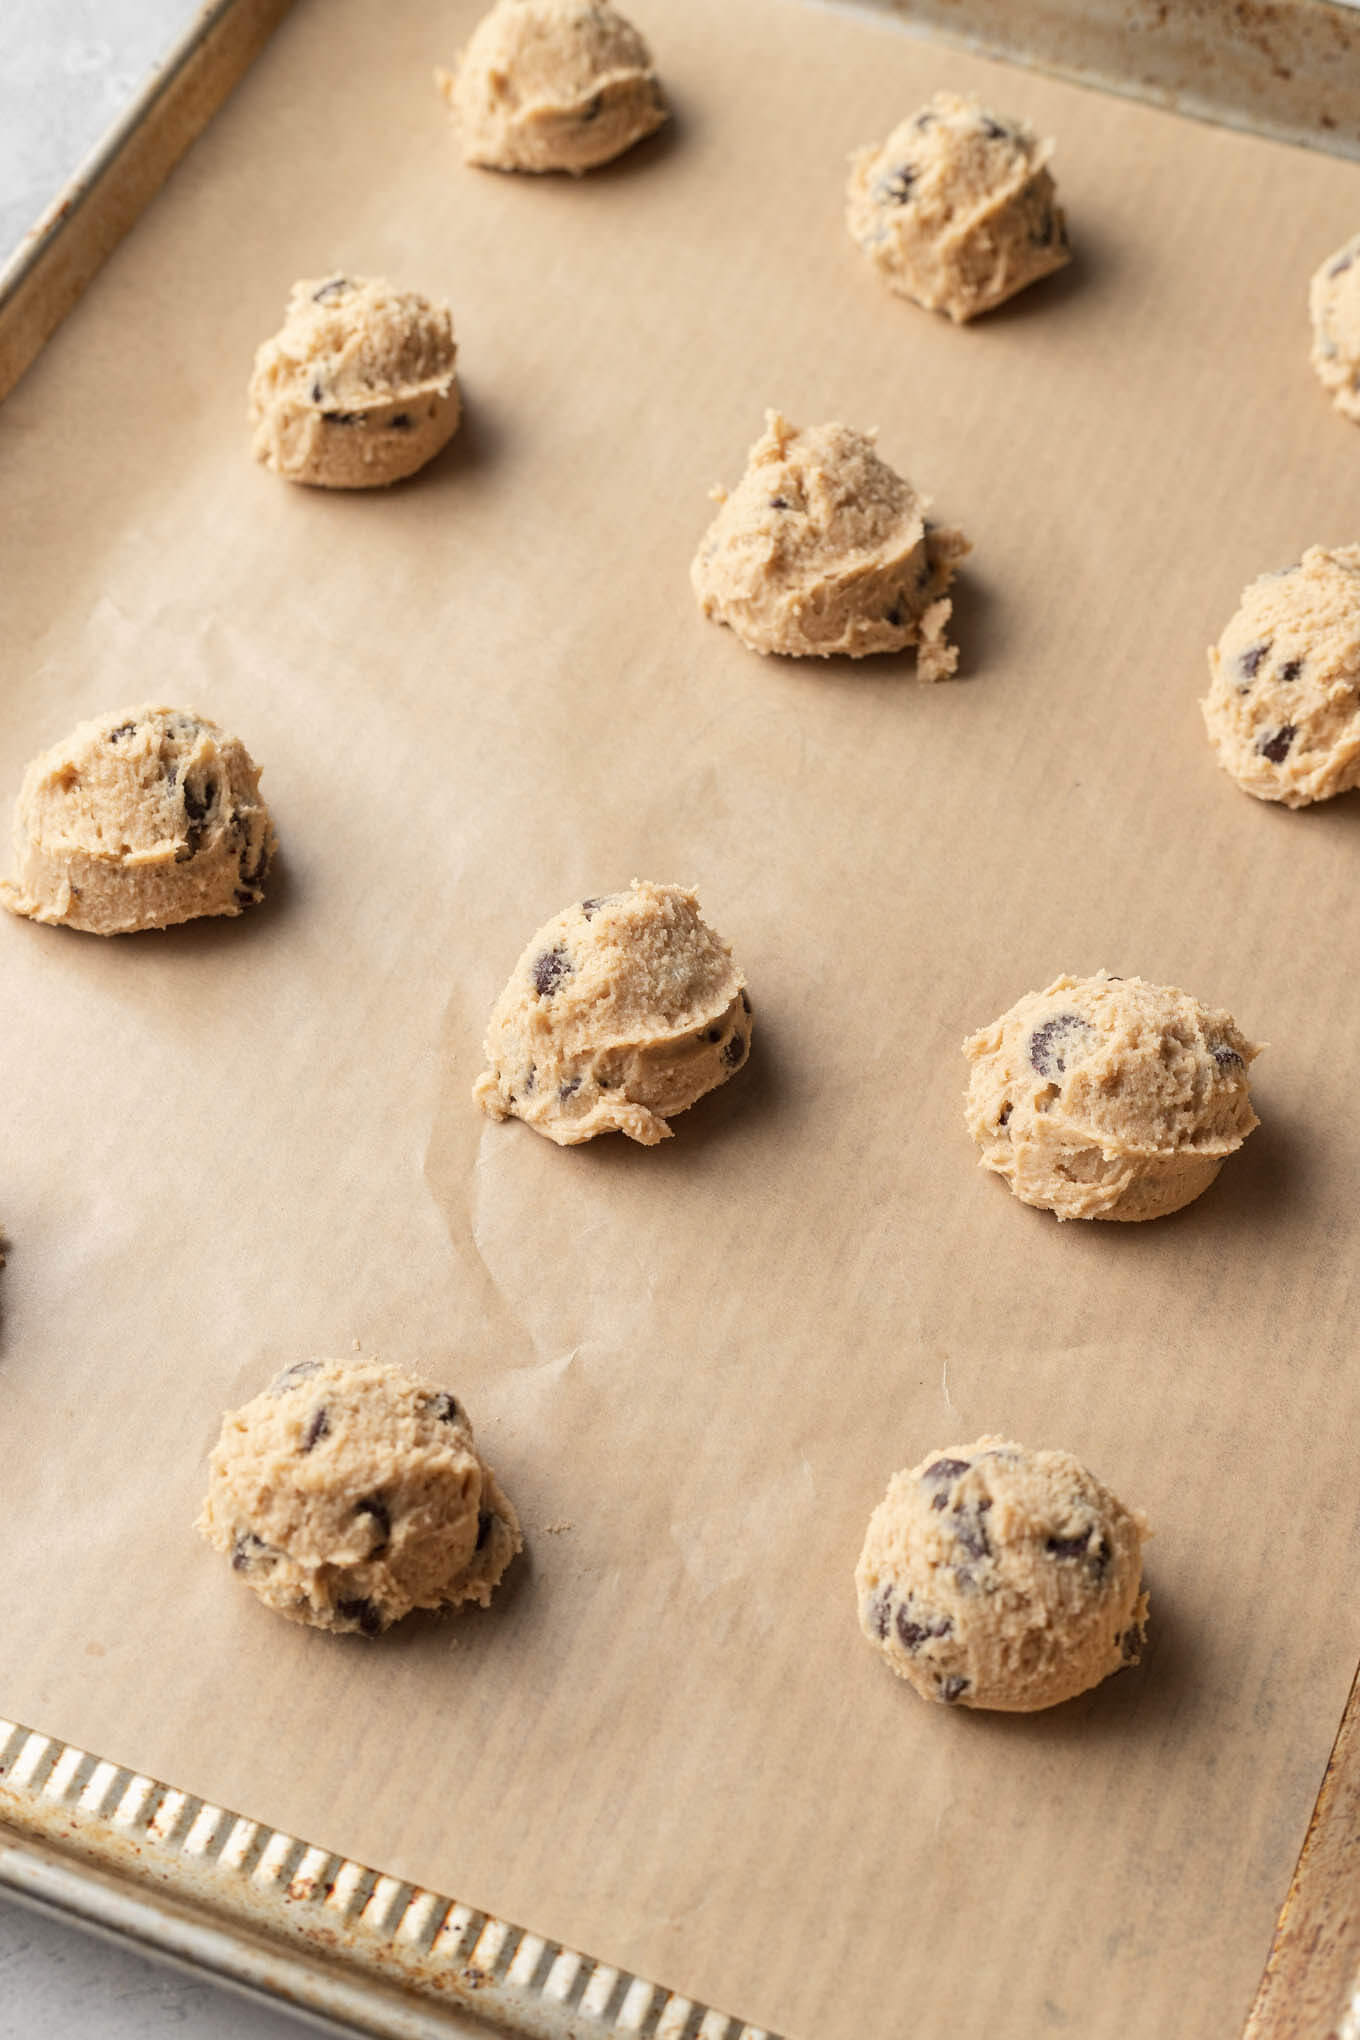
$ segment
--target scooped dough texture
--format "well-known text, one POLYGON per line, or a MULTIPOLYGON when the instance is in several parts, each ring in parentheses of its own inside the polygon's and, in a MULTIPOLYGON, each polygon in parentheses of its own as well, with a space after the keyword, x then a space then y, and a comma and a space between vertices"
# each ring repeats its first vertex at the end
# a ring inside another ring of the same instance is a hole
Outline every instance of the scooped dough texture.
POLYGON ((1311 279, 1309 299, 1313 331, 1311 362, 1317 376, 1332 395, 1334 405, 1345 417, 1360 423, 1360 234, 1324 262, 1311 279))
POLYGON ((259 772, 240 741, 190 711, 145 705, 86 722, 28 766, 16 804, 13 835, 19 875, 0 887, 0 899, 10 912, 103 935, 165 927, 201 916, 235 915, 263 898, 262 884, 276 843, 272 823, 259 792, 259 772))
POLYGON ((376 1634, 414 1609, 439 1609, 471 1601, 484 1605, 522 1542, 516 1513, 478 1453, 467 1416, 451 1394, 388 1363, 357 1358, 303 1361, 283 1371, 265 1392, 226 1417, 210 1462, 210 1488, 197 1527, 267 1605, 289 1618, 320 1628, 376 1634))
POLYGON ((477 1100, 492 1118, 518 1117, 561 1146, 575 1144, 616 1129, 647 1146, 671 1136, 667 1121, 736 1072, 748 1057, 752 1021, 744 979, 724 942, 702 921, 695 894, 677 886, 636 881, 626 890, 569 906, 533 935, 492 1012, 484 1048, 489 1066, 473 1089, 477 1100))
POLYGON ((1069 1218, 1141 1221, 1174 1212, 1202 1193, 1255 1126, 1246 1069, 1258 1053, 1227 1012, 1205 1008, 1179 990, 1101 973, 1089 978, 1060 977, 1042 993, 1028 994, 998 1020, 963 1043, 973 1067, 966 1102, 967 1127, 982 1150, 981 1165, 1002 1175, 1020 1200, 1069 1218))
POLYGON ((894 1669, 926 1699, 976 1708, 1031 1712, 1069 1699, 1139 1658, 1149 1607, 1140 1572, 1146 1520, 1124 1506, 1072 1456, 1062 1451, 1033 1451, 995 1436, 932 1453, 917 1467, 896 1474, 870 1522, 856 1572, 861 1627, 894 1669))
POLYGON ((881 146, 862 149, 853 156, 846 217, 850 232, 891 289, 960 323, 985 312, 1070 260, 1065 221, 1047 165, 1054 145, 1036 139, 1021 123, 989 113, 976 100, 941 91, 924 108, 898 126, 881 146))
POLYGON ((872 436, 835 423, 799 430, 771 410, 765 434, 750 449, 746 472, 733 492, 713 491, 722 508, 704 535, 690 575, 703 614, 729 625, 744 644, 762 653, 859 657, 917 646, 917 672, 927 680, 953 673, 958 653, 944 635, 953 605, 946 595, 957 562, 971 547, 960 531, 931 525, 925 515, 929 502, 877 455, 872 436))
POLYGON ((613 159, 660 126, 668 113, 645 40, 604 0, 499 0, 474 31, 454 74, 438 73, 440 86, 458 118, 466 162, 507 170, 583 172, 613 159))
POLYGON ((1329 549, 1310 547, 1297 565, 1257 579, 1244 590, 1240 606, 1209 655, 1211 685, 1201 708, 1221 764, 1249 794, 1296 808, 1350 790, 1360 783, 1360 545, 1329 549))
POLYGON ((281 331, 258 349, 249 390, 254 457, 290 481, 334 488, 366 488, 390 484, 422 468, 451 438, 459 422, 460 400, 455 371, 456 348, 449 309, 381 280, 335 276, 295 283, 281 331))

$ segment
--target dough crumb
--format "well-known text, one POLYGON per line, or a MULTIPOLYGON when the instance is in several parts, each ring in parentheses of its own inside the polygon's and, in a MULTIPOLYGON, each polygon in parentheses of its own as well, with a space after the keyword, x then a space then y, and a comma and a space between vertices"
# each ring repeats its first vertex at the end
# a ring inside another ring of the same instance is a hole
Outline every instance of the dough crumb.
POLYGON ((746 471, 733 492, 712 491, 720 506, 692 564, 691 581, 703 615, 728 625, 747 647, 765 654, 856 658, 917 647, 917 675, 932 682, 954 673, 958 654, 945 635, 953 604, 947 595, 957 561, 972 548, 962 533, 927 519, 928 501, 877 455, 874 436, 834 422, 801 430, 770 410, 764 435, 750 448, 746 471))
POLYGON ((1048 166, 1053 142, 1038 140, 1022 122, 990 112, 975 99, 941 91, 879 144, 853 154, 847 213, 848 230, 891 289, 960 323, 984 313, 1071 260, 1066 225, 1048 166))
POLYGON ((459 423, 461 405, 455 370, 456 346, 449 309, 383 281, 337 274, 294 284, 281 331, 258 349, 249 391, 254 456, 277 474, 296 483, 344 490, 384 486, 414 474, 448 443, 459 423))
POLYGON ((1360 234, 1329 256, 1310 280, 1309 302, 1313 336, 1310 358, 1312 367, 1341 415, 1360 423, 1360 234))
POLYGON ((204 916, 235 916, 263 899, 263 881, 276 846, 271 818, 259 792, 259 771, 241 743, 195 712, 145 704, 85 722, 27 767, 16 804, 13 832, 18 876, 0 885, 0 902, 15 914, 102 935, 158 929, 204 916))
POLYGON ((1259 1123, 1249 1097, 1247 1069, 1261 1050, 1245 1038, 1228 1012, 1206 1008, 1179 990, 1101 973, 1082 979, 1062 976, 1041 993, 1027 994, 996 1021, 963 1043, 972 1066, 965 1111, 968 1130, 981 1149, 981 1166, 1004 1177, 1017 1199, 1065 1218, 1146 1221, 1181 1209, 1211 1185, 1223 1162, 1259 1123))
POLYGON ((376 1635, 415 1609, 439 1610, 472 1601, 484 1606, 523 1541, 516 1513, 475 1446, 471 1423, 454 1395, 391 1364, 372 1360, 314 1359, 286 1367, 262 1394, 226 1417, 210 1462, 209 1491, 196 1526, 265 1604, 290 1619, 324 1629, 376 1635))
POLYGON ((436 82, 458 121, 465 162, 485 167, 541 173, 562 171, 578 176, 613 159, 661 126, 669 112, 644 39, 606 0, 499 0, 476 28, 454 71, 436 71, 436 82))
POLYGON ((1311 546, 1296 565, 1260 577, 1247 587, 1217 646, 1209 651, 1210 692, 1201 705, 1208 734, 1223 767, 1250 795, 1296 808, 1346 792, 1360 784, 1360 545, 1329 549, 1311 546))
POLYGON ((927 1700, 964 1707, 1029 1712, 1064 1702, 1139 1661, 1148 1614, 1148 1597, 1142 1585, 1142 1545, 1149 1531, 1142 1513, 1128 1510, 1069 1453, 1032 1449, 986 1434, 972 1443, 931 1452, 917 1467, 895 1474, 870 1521, 855 1575, 861 1628, 893 1670, 927 1700))
POLYGON ((490 1016, 485 1046, 488 1067, 474 1086, 474 1098, 491 1118, 518 1117, 559 1145, 574 1145, 615 1130, 646 1146, 672 1136, 668 1121, 736 1073, 748 1058, 753 1017, 744 979, 726 944, 701 919, 696 894, 681 887, 635 880, 629 888, 570 905, 537 931, 525 949, 490 1016))

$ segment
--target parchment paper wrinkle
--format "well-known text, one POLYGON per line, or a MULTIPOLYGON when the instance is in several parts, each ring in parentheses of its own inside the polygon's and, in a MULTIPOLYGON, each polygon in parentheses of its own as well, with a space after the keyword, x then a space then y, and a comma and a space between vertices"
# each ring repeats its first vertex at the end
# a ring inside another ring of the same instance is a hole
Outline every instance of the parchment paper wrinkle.
POLYGON ((952 53, 872 18, 780 0, 629 0, 678 111, 673 142, 577 184, 468 173, 428 74, 467 38, 483 2, 304 0, 0 415, 6 694, 0 788, 77 719, 155 689, 243 733, 262 768, 288 885, 241 923, 106 943, 18 923, 0 928, 0 1035, 7 1047, 1 1562, 13 1582, 0 1650, 0 1712, 804 2040, 1078 2033, 1088 2040, 1230 2040, 1247 2011, 1359 1651, 1354 1323, 1360 1192, 1354 987, 1337 964, 1353 920, 1354 801, 1296 816, 1244 799, 1216 767, 1199 722, 1205 655, 1253 575, 1360 533, 1360 465, 1307 365, 1306 279, 1360 218, 1360 171, 952 53), (217 1418, 288 1361, 354 1340, 465 1397, 485 1451, 531 1528, 501 1606, 364 1644, 294 1632, 240 1593, 190 1531, 217 1418), (893 1469, 983 1430, 1068 1449, 1150 1517, 1153 1626, 1143 1666, 1034 1721, 958 1719, 916 1703, 859 1639, 852 1574, 867 1518, 893 1469), (1255 1090, 1262 1126, 1206 1196, 1155 1227, 1061 1229, 979 1172, 963 1124, 961 1039, 1030 985, 1103 967, 1185 986, 1273 1046, 1255 1090), (759 1019, 751 1064, 654 1150, 561 1151, 470 1106, 487 1012, 529 928, 636 871, 683 874, 741 959, 759 1019), (923 690, 906 659, 822 668, 757 658, 696 614, 686 575, 710 502, 766 406, 864 427, 975 541, 957 596, 960 678, 923 690), (243 388, 290 282, 331 266, 398 277, 454 307, 469 416, 444 458, 380 499, 286 490, 250 461, 243 388), (1073 265, 963 333, 882 291, 841 226, 845 158, 943 87, 968 92, 1058 138, 1073 265))

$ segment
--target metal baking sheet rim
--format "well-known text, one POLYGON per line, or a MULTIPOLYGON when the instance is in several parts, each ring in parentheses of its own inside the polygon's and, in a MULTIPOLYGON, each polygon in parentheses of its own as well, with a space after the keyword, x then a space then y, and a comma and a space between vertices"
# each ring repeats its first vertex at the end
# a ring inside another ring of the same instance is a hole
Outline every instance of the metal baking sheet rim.
MULTIPOLYGON (((444 1896, 422 1890, 35 1731, 0 1719, 0 1890, 276 2003, 330 2028, 414 2040, 508 2032, 534 2040, 776 2040, 776 2036, 444 1896)), ((1150 0, 820 0, 889 12, 907 29, 1266 136, 1360 158, 1360 13, 1355 0, 1150 0)), ((0 272, 0 401, 8 394, 289 11, 293 0, 212 0, 0 272)), ((1338 1767, 1360 1725, 1358 1674, 1245 2032, 1253 2040, 1303 2036, 1297 1989, 1342 2040, 1360 2040, 1360 1897, 1329 1918, 1320 1974, 1284 1980, 1298 1937, 1298 1913, 1318 1910, 1318 1877, 1335 1875, 1338 1767)))

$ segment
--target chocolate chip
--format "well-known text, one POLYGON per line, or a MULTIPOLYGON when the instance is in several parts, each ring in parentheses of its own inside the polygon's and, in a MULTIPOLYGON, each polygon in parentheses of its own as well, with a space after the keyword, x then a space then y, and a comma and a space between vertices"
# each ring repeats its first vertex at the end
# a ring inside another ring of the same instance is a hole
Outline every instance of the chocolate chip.
POLYGON ((1124 1665, 1130 1665, 1137 1662, 1146 1641, 1146 1631, 1142 1622, 1134 1622, 1118 1640, 1124 1665))
POLYGON ((108 732, 108 742, 116 743, 134 733, 137 727, 135 721, 127 721, 108 732))
POLYGON ((1064 1538, 1051 1537, 1046 1540, 1045 1549, 1050 1556, 1060 1560, 1084 1560, 1097 1579, 1103 1576, 1112 1555, 1109 1543, 1102 1533, 1092 1544, 1089 1532, 1082 1535, 1064 1538))
POLYGON ((913 1620, 909 1611, 910 1604, 904 1604, 898 1607, 896 1618, 896 1630, 904 1648, 914 1654, 926 1640, 948 1636, 952 1631, 952 1620, 947 1617, 938 1617, 933 1620, 919 1621, 913 1620))
POLYGON ((431 1414, 439 1421, 454 1424, 460 1422, 460 1410, 455 1398, 446 1391, 440 1391, 429 1399, 426 1406, 431 1414))
POLYGON ((546 998, 554 995, 562 978, 574 969, 567 958, 564 950, 560 945, 552 950, 541 954, 531 966, 531 973, 535 987, 539 995, 546 998))
POLYGON ((329 1435, 330 1427, 327 1411, 324 1406, 317 1409, 311 1417, 305 1430, 300 1447, 301 1452, 310 1453, 323 1436, 329 1435))
POLYGON ((892 1591, 890 1587, 884 1586, 870 1603, 870 1621, 873 1634, 880 1640, 886 1640, 888 1631, 892 1599, 892 1591))
POLYGON ((884 620, 890 628, 897 629, 901 628, 903 623, 903 614, 900 604, 895 604, 892 608, 887 611, 884 620))
POLYGON ((1354 258, 1353 253, 1347 252, 1336 259, 1329 267, 1327 271, 1328 277, 1336 277, 1348 270, 1352 265, 1354 258))
POLYGON ((1226 1070, 1236 1067, 1243 1067, 1243 1059, 1240 1054, 1225 1043, 1209 1044, 1211 1054, 1220 1068, 1226 1070))
POLYGON ((1289 751, 1297 732, 1296 726, 1286 724, 1273 734, 1262 741, 1258 747, 1260 754, 1272 763, 1279 764, 1283 762, 1289 751))
POLYGON ((186 780, 183 791, 183 797, 186 814, 191 822, 201 822, 207 815, 216 797, 217 787, 213 780, 205 780, 202 795, 195 790, 190 782, 186 780))
POLYGON ((942 1680, 940 1689, 942 1701, 952 1704, 957 1701, 970 1685, 969 1679, 958 1675, 950 1675, 942 1680))
POLYGON ((523 1089, 526 1096, 532 1094, 536 1087, 536 1066, 531 1065, 523 1082, 523 1089))
POLYGON ((323 386, 318 378, 313 382, 310 394, 311 402, 319 405, 323 399, 323 386))
POLYGON ((484 1510, 479 1512, 477 1534, 475 1548, 478 1552, 484 1549, 490 1537, 493 1524, 498 1520, 493 1513, 484 1510))
POLYGON ((973 1508, 958 1505, 953 1513, 953 1533, 956 1542, 970 1558, 977 1560, 991 1555, 991 1546, 981 1517, 992 1505, 990 1498, 984 1498, 973 1508))
MULTIPOLYGON (((970 1470, 971 1462, 958 1459, 942 1458, 933 1462, 924 1469, 920 1477, 924 1483, 937 1486, 951 1484, 960 1476, 970 1470)), ((940 1495, 935 1498, 932 1505, 937 1508, 945 1507, 947 1495, 940 1495)))
POLYGON ((1003 1104, 999 1113, 997 1123, 998 1130, 1004 1129, 1007 1125, 1012 1114, 1013 1106, 1011 1100, 1006 1100, 1003 1104))
POLYGON ((928 108, 916 116, 913 125, 920 131, 924 131, 934 124, 937 118, 936 114, 928 108))
POLYGON ((746 1043, 740 1033, 734 1033, 727 1042, 722 1051, 721 1061, 729 1070, 735 1070, 742 1062, 746 1053, 746 1043))
POLYGON ((1010 139, 1010 132, 1008 128, 990 116, 985 114, 980 116, 980 127, 985 136, 991 139, 1010 139))
POLYGON ((788 499, 782 496, 774 496, 769 499, 770 507, 779 510, 787 510, 790 506, 788 499))
POLYGON ((723 1039, 723 1030, 721 1026, 713 1026, 701 1031, 696 1038, 701 1041, 705 1041, 715 1044, 723 1039))
POLYGON ((371 1637, 380 1633, 383 1626, 380 1612, 369 1599, 339 1599, 336 1604, 336 1612, 344 1620, 352 1623, 364 1634, 371 1637))
POLYGON ((271 1397, 277 1397, 287 1392, 300 1381, 320 1371, 323 1363, 315 1358, 293 1363, 275 1376, 267 1391, 271 1397))
POLYGON ((580 910, 588 921, 592 919, 594 915, 600 908, 604 902, 604 896, 594 896, 580 902, 580 910))
POLYGON ((1036 245, 1045 247, 1051 244, 1054 238, 1055 222, 1052 208, 1046 206, 1035 229, 1031 233, 1031 241, 1036 245))
POLYGON ((1264 641, 1248 648, 1240 656, 1238 662, 1239 671, 1243 679, 1248 682, 1254 678, 1270 649, 1270 641, 1264 641))
POLYGON ((260 903, 261 896, 257 891, 237 888, 234 892, 233 898, 237 907, 243 909, 254 906, 260 903))
POLYGON ((367 415, 361 411, 327 410, 321 413, 323 422, 349 427, 364 424, 367 415))
POLYGON ((598 118, 603 108, 603 94, 597 93, 591 99, 581 113, 580 118, 583 124, 592 122, 598 118))
POLYGON ((355 1505, 355 1514, 372 1516, 378 1531, 378 1541, 369 1552, 369 1559, 379 1556, 387 1549, 390 1542, 391 1521, 388 1506, 381 1496, 375 1495, 361 1499, 355 1505))
POLYGON ((328 280, 313 293, 313 302, 322 302, 345 293, 349 288, 348 278, 341 276, 328 280))
POLYGON ((1065 1073, 1069 1061, 1078 1062, 1087 1051, 1092 1030, 1084 1019, 1076 1013, 1063 1013, 1055 1016, 1037 1028, 1031 1038, 1029 1049, 1031 1065, 1040 1076, 1050 1080, 1065 1073))
POLYGON ((742 989, 740 996, 744 1012, 749 1016, 752 1011, 751 1001, 745 989, 742 989))
POLYGON ((394 415, 389 422, 391 429, 400 430, 411 430, 413 422, 409 413, 401 412, 394 415))
POLYGON ((267 1544, 253 1532, 238 1532, 234 1541, 231 1562, 233 1570, 246 1571, 263 1556, 277 1557, 267 1544))
POLYGON ((581 1077, 573 1077, 560 1085, 558 1095, 560 1102, 565 1102, 575 1095, 581 1087, 581 1077))
POLYGON ((911 187, 919 175, 918 169, 911 165, 903 165, 881 178, 874 188, 874 198, 881 203, 904 204, 908 201, 911 187))
POLYGON ((1277 678, 1283 683, 1293 683, 1298 679, 1303 667, 1304 661, 1301 657, 1289 661, 1280 667, 1277 678))

